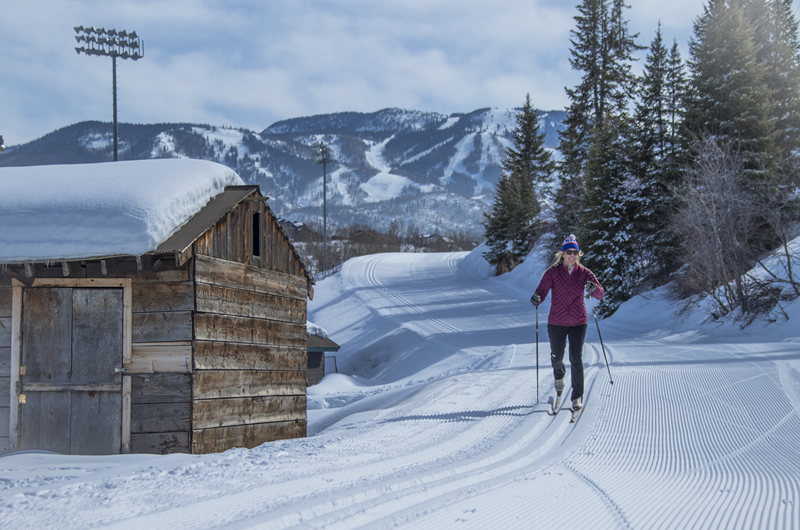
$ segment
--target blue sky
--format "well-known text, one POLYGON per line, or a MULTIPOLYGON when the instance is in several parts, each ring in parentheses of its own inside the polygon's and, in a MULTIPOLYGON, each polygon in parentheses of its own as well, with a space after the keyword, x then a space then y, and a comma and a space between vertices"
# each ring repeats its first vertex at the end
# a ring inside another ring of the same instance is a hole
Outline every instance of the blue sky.
MULTIPOLYGON (((135 123, 188 122, 249 128, 258 131, 282 119, 341 111, 371 112, 390 107, 446 113, 467 112, 486 107, 508 108, 520 105, 529 92, 535 107, 545 110, 563 109, 567 103, 564 88, 575 84, 579 76, 568 66, 570 32, 574 27, 577 0, 204 0, 126 0, 104 1, 34 0, 3 3, 0 9, 0 131, 8 145, 22 144, 62 127, 84 120, 112 121, 111 58, 76 55, 74 25, 135 30, 145 41, 145 59, 118 61, 118 120, 135 123)), ((628 12, 631 30, 639 33, 639 44, 650 45, 660 19, 666 42, 678 41, 685 59, 693 22, 703 9, 703 0, 635 0, 628 12)))

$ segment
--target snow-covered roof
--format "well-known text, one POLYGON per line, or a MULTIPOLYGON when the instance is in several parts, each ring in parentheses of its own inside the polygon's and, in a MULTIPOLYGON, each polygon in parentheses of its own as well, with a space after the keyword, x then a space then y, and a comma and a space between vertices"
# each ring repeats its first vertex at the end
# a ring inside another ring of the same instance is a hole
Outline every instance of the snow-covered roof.
POLYGON ((188 159, 159 159, 91 164, 14 167, 0 169, 0 263, 17 263, 31 261, 49 261, 122 255, 141 255, 154 250, 215 196, 224 191, 225 186, 244 184, 233 170, 214 162, 188 159))

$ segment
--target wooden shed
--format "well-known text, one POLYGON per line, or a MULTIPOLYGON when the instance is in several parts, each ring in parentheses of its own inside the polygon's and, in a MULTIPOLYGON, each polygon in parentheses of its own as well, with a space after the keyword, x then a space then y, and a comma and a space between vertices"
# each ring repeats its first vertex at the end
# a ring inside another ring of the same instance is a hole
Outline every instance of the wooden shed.
POLYGON ((306 299, 313 296, 312 278, 256 186, 232 185, 214 196, 156 248, 140 255, 112 255, 0 263, 0 453, 33 449, 69 454, 160 453, 208 453, 306 435, 306 299))

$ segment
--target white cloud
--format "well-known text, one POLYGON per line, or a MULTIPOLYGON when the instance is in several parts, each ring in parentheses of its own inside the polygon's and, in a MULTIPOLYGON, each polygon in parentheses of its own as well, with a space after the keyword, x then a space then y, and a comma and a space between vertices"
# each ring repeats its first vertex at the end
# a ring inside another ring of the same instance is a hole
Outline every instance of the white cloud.
MULTIPOLYGON (((565 107, 564 87, 574 85, 579 77, 569 67, 569 41, 577 4, 560 0, 406 0, 402 1, 364 0, 224 1, 168 0, 77 1, 8 2, 0 19, 0 68, 4 73, 0 87, 0 132, 10 144, 26 142, 55 129, 86 119, 111 121, 111 59, 75 55, 73 26, 81 25, 134 30, 146 41, 143 61, 118 61, 119 119, 124 122, 147 123, 179 121, 241 126, 259 130, 278 120, 307 115, 351 110, 369 112, 392 106, 442 112, 469 112, 480 107, 518 107, 529 92, 535 106, 548 110, 565 107)), ((649 45, 660 18, 665 41, 676 39, 684 48, 703 3, 699 0, 639 0, 628 11, 632 30, 640 33, 639 43, 649 45)))

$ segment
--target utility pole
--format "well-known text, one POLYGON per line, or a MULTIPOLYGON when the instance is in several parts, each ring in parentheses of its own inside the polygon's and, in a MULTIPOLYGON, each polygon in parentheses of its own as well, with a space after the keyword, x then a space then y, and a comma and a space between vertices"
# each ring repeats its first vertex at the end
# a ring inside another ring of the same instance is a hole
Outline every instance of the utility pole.
POLYGON ((137 60, 144 57, 144 44, 137 35, 135 31, 130 33, 124 30, 118 32, 114 29, 105 30, 104 28, 95 29, 94 27, 86 28, 81 26, 73 28, 78 35, 75 38, 78 43, 85 42, 84 46, 75 48, 77 55, 83 53, 87 55, 108 56, 112 58, 113 131, 114 153, 114 161, 118 161, 118 135, 117 112, 117 91, 116 58, 137 60))
POLYGON ((313 145, 314 151, 314 161, 323 165, 323 272, 327 271, 327 203, 326 164, 336 161, 331 156, 330 149, 320 141, 313 145))

